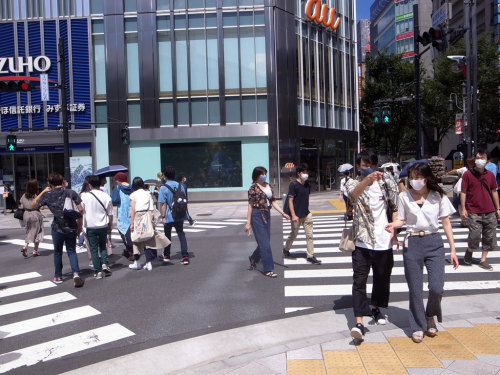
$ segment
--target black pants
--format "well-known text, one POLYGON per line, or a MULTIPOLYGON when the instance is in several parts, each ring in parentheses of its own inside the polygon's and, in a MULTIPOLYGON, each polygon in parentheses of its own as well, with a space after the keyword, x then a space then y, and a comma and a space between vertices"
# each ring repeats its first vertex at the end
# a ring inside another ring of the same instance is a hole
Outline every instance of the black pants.
POLYGON ((353 276, 353 285, 352 290, 354 315, 357 317, 362 316, 371 316, 371 309, 367 298, 366 285, 370 269, 373 269, 373 284, 371 296, 371 305, 379 307, 387 307, 388 305, 390 290, 390 278, 394 262, 392 249, 386 250, 371 250, 355 246, 357 247, 352 254, 353 276))
POLYGON ((119 233, 124 244, 126 248, 126 250, 131 256, 133 253, 133 245, 131 239, 131 233, 130 228, 129 228, 124 236, 119 230, 119 233))
MULTIPOLYGON (((189 257, 188 249, 187 244, 186 237, 183 228, 183 221, 174 221, 176 222, 164 223, 164 232, 166 237, 171 241, 171 234, 172 228, 175 228, 180 244, 182 257, 189 257)), ((165 247, 163 252, 164 256, 170 258, 171 244, 165 247)))

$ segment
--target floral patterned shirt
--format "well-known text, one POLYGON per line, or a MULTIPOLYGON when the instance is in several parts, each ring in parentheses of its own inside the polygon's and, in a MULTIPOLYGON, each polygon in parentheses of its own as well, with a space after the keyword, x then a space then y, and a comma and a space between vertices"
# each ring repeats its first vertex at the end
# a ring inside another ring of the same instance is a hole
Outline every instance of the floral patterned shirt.
MULTIPOLYGON (((374 219, 372 211, 369 204, 369 197, 365 191, 355 200, 351 198, 351 193, 360 182, 360 179, 351 179, 346 183, 345 188, 352 203, 353 207, 353 222, 354 232, 356 236, 356 240, 365 243, 375 244, 374 219)), ((382 179, 378 181, 380 188, 389 207, 395 212, 397 211, 398 188, 393 178, 392 178, 386 173, 382 179)))
POLYGON ((256 209, 265 210, 269 210, 271 204, 275 199, 274 192, 270 184, 265 184, 271 188, 272 196, 270 199, 267 196, 260 188, 257 183, 253 183, 248 191, 248 199, 251 206, 256 209))

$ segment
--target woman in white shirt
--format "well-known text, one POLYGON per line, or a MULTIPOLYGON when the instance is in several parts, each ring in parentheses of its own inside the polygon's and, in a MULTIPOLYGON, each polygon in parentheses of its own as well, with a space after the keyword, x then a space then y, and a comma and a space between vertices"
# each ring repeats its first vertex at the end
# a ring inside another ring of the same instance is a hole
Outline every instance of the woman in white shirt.
POLYGON ((459 264, 456 254, 451 224, 449 217, 456 211, 438 183, 429 166, 424 163, 417 163, 409 169, 409 189, 399 194, 398 205, 398 220, 388 224, 385 229, 394 236, 395 230, 406 224, 406 234, 404 242, 403 253, 405 275, 409 289, 409 313, 410 326, 413 332, 412 340, 417 343, 423 341, 424 333, 433 338, 438 331, 433 316, 437 316, 439 322, 442 322, 441 301, 444 285, 445 250, 441 236, 438 232, 440 219, 450 247, 450 261, 455 270, 459 264), (426 308, 424 310, 423 297, 423 265, 427 268, 429 294, 426 308))
POLYGON ((151 192, 147 188, 141 177, 134 177, 132 184, 132 188, 134 192, 130 194, 131 208, 131 221, 130 228, 133 245, 134 263, 129 265, 129 269, 141 270, 141 265, 139 261, 141 252, 145 252, 146 261, 144 268, 150 272, 152 269, 152 262, 157 256, 157 249, 162 249, 170 244, 170 240, 162 233, 157 231, 155 219, 153 214, 155 206, 151 192), (138 226, 141 220, 144 215, 149 215, 154 231, 154 235, 149 239, 145 241, 134 241, 134 237, 133 232, 138 226))

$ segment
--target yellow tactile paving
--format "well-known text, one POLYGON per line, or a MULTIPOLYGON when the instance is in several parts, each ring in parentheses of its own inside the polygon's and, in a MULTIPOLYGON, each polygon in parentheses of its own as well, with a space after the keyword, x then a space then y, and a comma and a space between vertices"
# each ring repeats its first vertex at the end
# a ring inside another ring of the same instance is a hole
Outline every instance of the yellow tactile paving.
POLYGON ((400 350, 396 350, 396 353, 402 363, 404 367, 417 368, 437 368, 442 367, 442 363, 436 357, 431 350, 426 347, 422 345, 426 350, 412 350, 406 349, 400 350))
POLYGON ((311 375, 327 375, 325 366, 323 360, 287 360, 287 375, 304 375, 306 374, 311 375))
POLYGON ((474 326, 478 328, 484 333, 490 337, 494 340, 500 345, 500 324, 475 324, 474 326))
POLYGON ((431 338, 426 336, 423 341, 427 346, 441 345, 445 345, 449 344, 454 345, 460 344, 460 342, 453 336, 450 333, 446 331, 439 331, 435 337, 431 338))
POLYGON ((324 351, 323 356, 326 368, 339 367, 356 367, 363 366, 360 356, 356 350, 338 350, 336 351, 324 351))
POLYGON ((437 358, 442 361, 447 360, 476 360, 477 358, 464 346, 460 344, 440 344, 436 345, 429 346, 430 349, 437 358))
POLYGON ((422 351, 428 350, 425 346, 418 344, 414 343, 409 337, 387 337, 387 339, 390 344, 396 352, 399 350, 424 350, 422 351))
POLYGON ((477 354, 483 355, 490 354, 500 354, 500 345, 490 337, 483 332, 479 328, 475 327, 462 327, 458 328, 447 328, 448 332, 456 338, 460 343, 468 348, 472 353, 477 354))
POLYGON ((327 375, 367 375, 367 373, 363 366, 359 367, 343 367, 327 368, 327 375))
POLYGON ((366 370, 369 375, 388 374, 394 375, 407 374, 407 373, 401 362, 389 343, 364 343, 357 348, 366 370))

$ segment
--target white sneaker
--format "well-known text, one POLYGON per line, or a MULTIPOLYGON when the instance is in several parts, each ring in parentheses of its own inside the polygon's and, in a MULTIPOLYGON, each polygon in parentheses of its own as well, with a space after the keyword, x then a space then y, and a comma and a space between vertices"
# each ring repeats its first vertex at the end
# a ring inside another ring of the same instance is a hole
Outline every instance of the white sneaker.
POLYGON ((144 270, 145 269, 149 271, 152 271, 152 264, 151 262, 147 262, 144 266, 144 270))
POLYGON ((109 267, 105 264, 103 264, 102 267, 102 271, 105 276, 106 277, 111 276, 112 272, 109 267))
POLYGON ((94 274, 94 278, 97 279, 102 279, 103 277, 102 272, 97 272, 95 273, 94 274))
POLYGON ((135 260, 137 261, 134 261, 134 263, 129 265, 129 269, 138 270, 142 269, 141 268, 141 265, 139 261, 135 260))
POLYGON ((80 277, 78 273, 75 272, 73 275, 73 279, 75 288, 78 288, 83 286, 83 281, 80 277))

